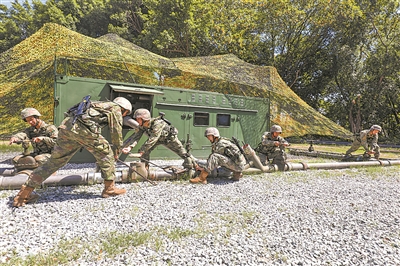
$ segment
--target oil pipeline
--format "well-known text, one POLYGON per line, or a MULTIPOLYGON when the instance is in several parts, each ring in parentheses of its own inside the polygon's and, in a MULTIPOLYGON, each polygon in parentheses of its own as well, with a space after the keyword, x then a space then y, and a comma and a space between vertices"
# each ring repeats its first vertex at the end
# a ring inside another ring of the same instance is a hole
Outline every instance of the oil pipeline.
MULTIPOLYGON (((352 161, 342 161, 344 158, 343 154, 319 152, 297 149, 290 149, 290 153, 294 155, 340 159, 341 161, 324 163, 287 162, 285 166, 285 171, 295 171, 316 169, 339 169, 374 166, 389 166, 400 165, 400 160, 384 159, 360 159, 360 156, 354 156, 352 161)), ((128 163, 125 168, 118 168, 116 172, 116 183, 127 183, 148 181, 154 185, 156 185, 155 181, 175 180, 192 178, 197 172, 192 169, 186 169, 178 167, 169 167, 155 168, 146 169, 145 163, 138 161, 128 163)), ((57 186, 90 185, 103 183, 103 179, 100 172, 88 172, 90 173, 72 174, 53 174, 42 183, 42 186, 57 186)), ((24 170, 17 172, 12 168, 0 168, 0 190, 13 189, 19 189, 26 181, 29 175, 32 170, 24 170)), ((249 174, 270 173, 279 171, 277 165, 263 165, 256 153, 248 144, 243 146, 243 150, 250 163, 246 165, 246 169, 243 172, 244 175, 249 174)), ((224 168, 217 168, 211 173, 209 177, 230 177, 231 172, 224 168)))

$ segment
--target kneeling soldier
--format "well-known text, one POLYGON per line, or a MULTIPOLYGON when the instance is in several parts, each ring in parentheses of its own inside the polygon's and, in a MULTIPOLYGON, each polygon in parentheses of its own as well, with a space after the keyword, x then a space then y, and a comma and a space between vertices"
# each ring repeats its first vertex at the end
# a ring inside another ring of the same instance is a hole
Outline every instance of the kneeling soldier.
POLYGON ((190 179, 190 183, 198 183, 207 184, 207 177, 213 170, 219 166, 221 166, 233 171, 233 175, 232 180, 237 181, 243 176, 242 172, 245 168, 246 160, 244 156, 234 142, 227 138, 221 137, 219 132, 217 128, 211 127, 206 129, 205 133, 205 137, 211 142, 212 146, 212 152, 208 158, 206 164, 204 168, 197 166, 197 170, 201 171, 198 177, 190 179))
POLYGON ((27 128, 22 132, 16 134, 11 137, 9 144, 17 143, 21 143, 26 152, 29 147, 29 142, 32 144, 33 152, 29 154, 29 152, 15 157, 12 160, 16 170, 18 171, 26 169, 33 169, 43 164, 49 158, 57 139, 58 133, 56 126, 47 124, 42 120, 40 118, 41 115, 37 109, 33 108, 26 108, 21 111, 21 118, 31 126, 27 128))
POLYGON ((287 158, 286 152, 285 151, 285 147, 290 145, 280 134, 282 133, 282 128, 278 125, 272 125, 270 132, 265 132, 262 137, 262 141, 256 149, 259 154, 260 159, 263 164, 266 165, 270 163, 269 160, 272 160, 271 164, 276 164, 279 170, 284 172, 287 158))

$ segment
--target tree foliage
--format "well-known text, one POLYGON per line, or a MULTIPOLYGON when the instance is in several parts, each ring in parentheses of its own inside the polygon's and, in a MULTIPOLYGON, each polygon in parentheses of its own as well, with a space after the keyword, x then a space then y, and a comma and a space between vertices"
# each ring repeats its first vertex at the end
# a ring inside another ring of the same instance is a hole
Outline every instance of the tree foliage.
POLYGON ((206 56, 232 53, 244 61, 261 66, 274 66, 291 89, 311 106, 337 123, 355 132, 374 124, 381 124, 384 129, 384 135, 389 138, 398 137, 400 120, 399 108, 400 68, 399 59, 400 5, 398 0, 321 0, 309 1, 271 0, 267 1, 247 0, 222 0, 218 1, 196 0, 80 0, 48 0, 45 4, 38 0, 19 2, 15 0, 10 8, 0 5, 0 52, 6 51, 34 33, 46 22, 54 22, 91 37, 98 37, 112 32, 152 52, 168 58, 206 56))

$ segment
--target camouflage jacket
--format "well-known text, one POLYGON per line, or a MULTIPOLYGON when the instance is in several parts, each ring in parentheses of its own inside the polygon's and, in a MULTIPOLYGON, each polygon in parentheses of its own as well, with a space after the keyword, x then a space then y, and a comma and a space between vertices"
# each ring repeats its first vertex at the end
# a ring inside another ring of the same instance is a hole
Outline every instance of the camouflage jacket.
MULTIPOLYGON (((70 116, 64 119, 60 128, 64 128, 72 131, 79 134, 80 128, 79 124, 82 124, 87 129, 96 134, 101 134, 101 129, 108 125, 109 127, 111 137, 111 141, 113 145, 113 150, 122 148, 123 142, 122 129, 123 119, 120 106, 115 103, 110 101, 106 102, 96 101, 92 101, 90 107, 82 117, 77 119, 77 121, 73 126, 72 124, 73 116, 70 116)), ((68 112, 66 115, 68 116, 68 112)))
POLYGON ((371 134, 369 129, 365 129, 367 130, 362 130, 359 134, 359 136, 356 136, 356 140, 360 142, 361 145, 367 152, 370 151, 369 146, 373 151, 378 146, 377 141, 378 143, 378 134, 373 135, 371 134))
POLYGON ((138 126, 139 127, 136 133, 126 140, 123 146, 126 147, 131 145, 134 143, 139 141, 144 133, 148 136, 148 140, 143 144, 139 151, 144 153, 148 152, 151 148, 159 142, 167 141, 171 138, 177 135, 178 131, 171 125, 167 125, 169 124, 159 117, 150 119, 149 127, 138 126))
POLYGON ((231 141, 231 140, 227 138, 221 137, 216 142, 212 143, 212 153, 217 153, 223 155, 227 157, 237 164, 246 164, 245 159, 243 155, 240 151, 236 144, 231 141))
POLYGON ((264 135, 262 140, 260 149, 262 150, 258 151, 265 154, 272 153, 273 153, 277 151, 284 151, 285 149, 285 145, 288 145, 288 143, 284 138, 279 135, 273 139, 270 132, 267 133, 269 134, 264 135), (279 146, 277 146, 276 147, 275 142, 279 142, 279 146))
POLYGON ((51 153, 52 150, 56 142, 57 136, 58 136, 58 132, 57 128, 53 125, 48 125, 43 120, 39 128, 33 127, 26 128, 23 132, 18 133, 12 136, 20 140, 31 140, 36 137, 40 137, 43 139, 38 142, 31 142, 33 149, 33 153, 38 154, 36 155, 47 153, 51 153))

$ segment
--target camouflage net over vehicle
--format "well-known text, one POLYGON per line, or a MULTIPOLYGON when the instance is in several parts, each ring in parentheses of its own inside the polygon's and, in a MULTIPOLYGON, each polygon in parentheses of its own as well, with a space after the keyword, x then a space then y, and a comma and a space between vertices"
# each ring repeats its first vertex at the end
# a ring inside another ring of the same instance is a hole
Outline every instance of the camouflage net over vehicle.
POLYGON ((57 24, 47 23, 40 30, 19 44, 0 55, 0 114, 3 122, 0 128, 0 136, 9 135, 26 127, 24 123, 19 116, 21 110, 27 107, 37 108, 42 115, 42 119, 51 123, 53 119, 54 72, 72 76, 83 77, 151 85, 161 85, 165 86, 264 98, 271 98, 271 124, 277 124, 283 127, 284 137, 309 135, 330 136, 341 138, 348 138, 351 133, 322 115, 308 105, 291 90, 280 77, 275 68, 271 67, 252 65, 241 60, 232 54, 204 57, 182 58, 169 59, 150 52, 113 34, 108 34, 97 39, 91 38, 67 29, 57 24))

